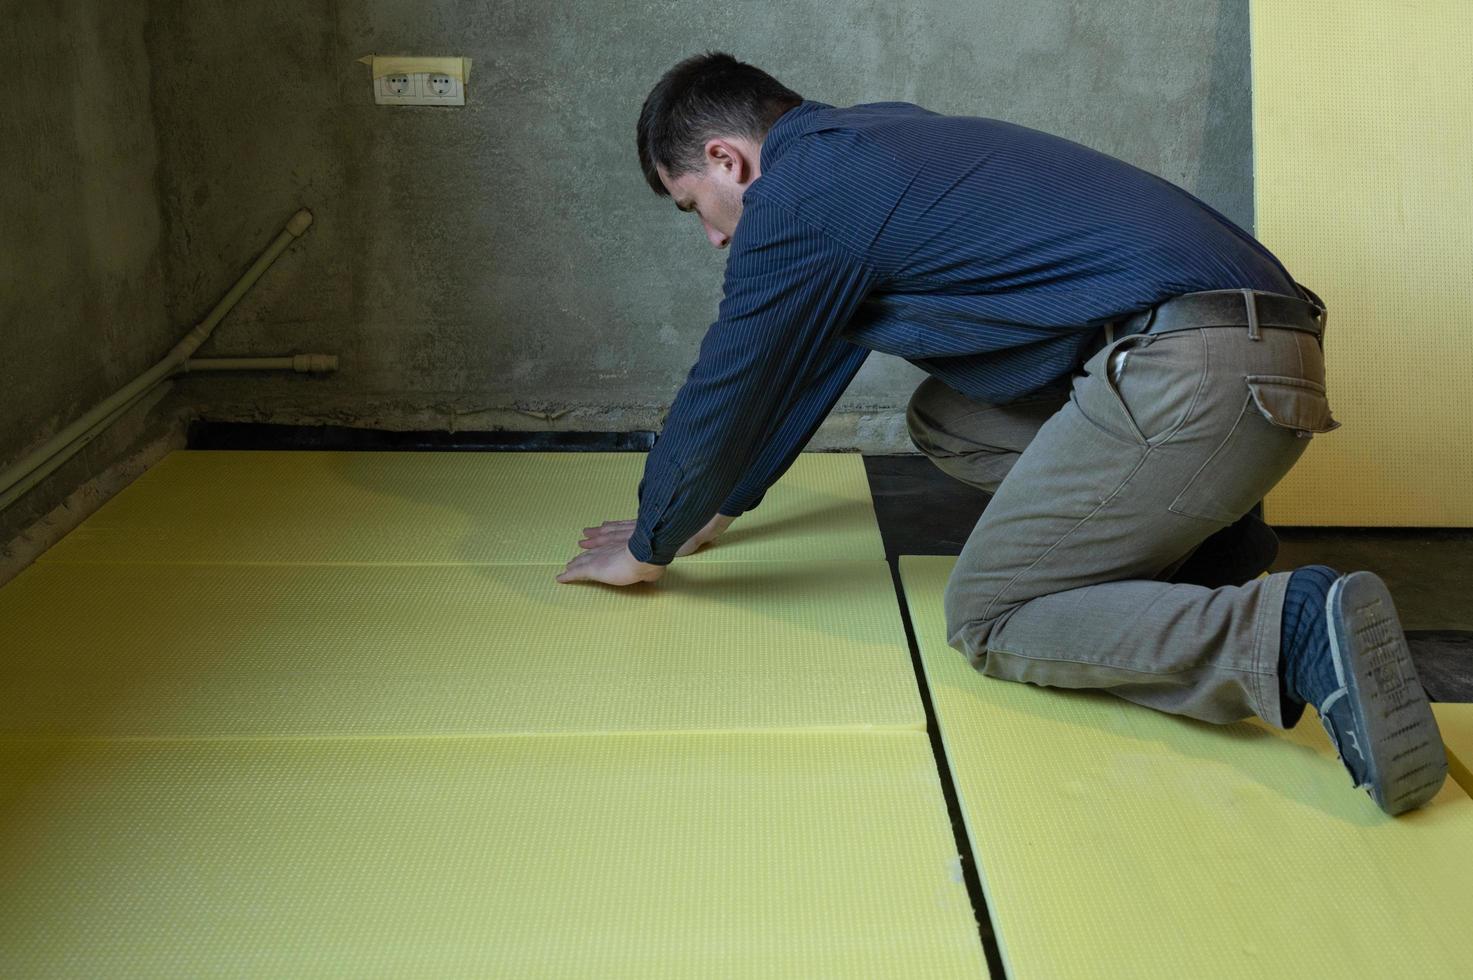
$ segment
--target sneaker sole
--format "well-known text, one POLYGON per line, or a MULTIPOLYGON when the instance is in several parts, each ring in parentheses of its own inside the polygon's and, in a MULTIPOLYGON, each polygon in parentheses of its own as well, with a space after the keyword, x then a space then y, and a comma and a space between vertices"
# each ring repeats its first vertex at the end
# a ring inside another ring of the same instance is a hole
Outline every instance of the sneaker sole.
POLYGON ((1329 639, 1338 681, 1346 687, 1354 723, 1353 741, 1367 760, 1368 776, 1364 786, 1383 811, 1393 815, 1417 808, 1433 798, 1446 780, 1447 760, 1437 723, 1417 674, 1392 599, 1383 581, 1371 572, 1357 572, 1334 581, 1327 599, 1329 639))

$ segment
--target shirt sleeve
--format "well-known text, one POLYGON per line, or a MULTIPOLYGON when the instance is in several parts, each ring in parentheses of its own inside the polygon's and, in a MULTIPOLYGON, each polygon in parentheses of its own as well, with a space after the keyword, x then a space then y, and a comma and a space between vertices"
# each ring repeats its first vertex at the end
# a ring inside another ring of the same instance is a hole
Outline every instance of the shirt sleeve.
POLYGON ((788 469, 822 423, 869 355, 870 350, 837 338, 830 338, 813 372, 800 383, 800 389, 783 409, 777 423, 776 430, 762 440, 761 447, 732 492, 718 509, 722 515, 736 517, 758 506, 768 490, 788 469))
POLYGON ((857 370, 865 352, 837 337, 877 279, 867 263, 783 206, 750 194, 732 241, 718 317, 704 336, 697 360, 675 398, 659 437, 648 457, 639 489, 639 515, 628 547, 636 560, 667 565, 683 543, 702 528, 725 502, 752 498, 751 489, 781 474, 857 370), (753 464, 743 495, 732 495, 753 464))

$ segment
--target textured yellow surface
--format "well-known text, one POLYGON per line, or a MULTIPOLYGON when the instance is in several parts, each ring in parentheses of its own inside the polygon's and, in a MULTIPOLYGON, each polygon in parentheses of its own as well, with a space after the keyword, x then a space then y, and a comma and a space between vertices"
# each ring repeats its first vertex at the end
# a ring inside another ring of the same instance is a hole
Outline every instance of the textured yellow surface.
MULTIPOLYGON (((369 453, 177 451, 145 474, 44 555, 41 561, 465 563, 564 563, 576 554, 583 527, 636 517, 643 453, 369 453)), ((856 454, 802 454, 756 510, 739 518, 714 546, 681 560, 683 564, 711 561, 885 558, 861 457, 856 454)))
POLYGON ((0 739, 0 974, 6 977, 323 976, 366 977, 980 977, 986 969, 927 737, 919 732, 774 737, 690 735, 491 739, 167 741, 0 739))
POLYGON ((1434 704, 1433 708, 1448 753, 1449 773, 1469 794, 1473 796, 1473 704, 1434 704))
POLYGON ((680 561, 658 585, 622 590, 553 581, 581 521, 612 517, 609 500, 631 499, 641 457, 235 455, 178 454, 136 483, 68 542, 76 562, 49 555, 0 591, 0 977, 721 977, 984 976, 986 970, 889 576, 857 458, 804 460, 749 535, 734 534, 722 560, 680 561))
POLYGON ((1297 467, 1266 502, 1267 518, 1280 524, 1473 525, 1473 408, 1466 396, 1473 371, 1473 267, 1469 250, 1473 179, 1473 3, 1463 0, 1380 3, 1337 0, 1251 0, 1257 236, 1282 259, 1297 279, 1322 295, 1330 310, 1326 347, 1329 399, 1344 428, 1316 438, 1297 467))
POLYGON ((849 728, 924 729, 924 716, 886 562, 677 563, 658 584, 629 589, 555 583, 553 565, 311 566, 36 564, 0 591, 0 635, 7 637, 0 667, 0 733, 176 736, 453 734, 849 728))
POLYGON ((942 595, 954 558, 902 558, 902 577, 941 734, 1006 964, 1011 978, 1120 977, 1462 977, 1473 962, 1473 801, 1451 780, 1429 807, 1398 819, 1386 818, 1364 793, 1354 789, 1312 713, 1290 734, 1253 722, 1218 727, 1162 714, 1100 693, 1066 692, 985 678, 946 644, 942 595))

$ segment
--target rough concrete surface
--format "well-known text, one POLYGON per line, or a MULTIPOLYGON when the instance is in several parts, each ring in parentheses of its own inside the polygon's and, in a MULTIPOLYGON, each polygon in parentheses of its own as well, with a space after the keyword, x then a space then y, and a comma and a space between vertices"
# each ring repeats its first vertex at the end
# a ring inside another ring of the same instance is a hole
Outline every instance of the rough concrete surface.
MULTIPOLYGON (((0 11, 0 49, 7 52, 8 91, 0 116, 0 153, 6 175, 0 187, 0 407, 0 468, 22 457, 158 359, 174 341, 165 317, 166 289, 162 260, 163 228, 157 183, 160 146, 154 128, 149 63, 144 41, 147 0, 116 0, 108 3, 5 3, 0 11)), ((143 430, 157 427, 147 408, 138 408, 0 517, 0 570, 13 550, 3 547, 22 530, 70 498, 74 509, 87 503, 72 492, 110 470, 143 430)))
MULTIPOLYGON (((206 352, 255 355, 319 349, 342 356, 342 371, 326 380, 255 376, 185 380, 183 391, 212 418, 422 428, 507 426, 616 429, 657 427, 719 302, 724 253, 709 248, 696 221, 647 191, 637 166, 632 131, 643 98, 663 71, 691 52, 722 48, 763 67, 806 96, 837 104, 904 98, 940 111, 1004 117, 1081 140, 1177 181, 1244 223, 1251 214, 1247 0, 1005 3, 949 0, 917 5, 848 0, 713 5, 695 2, 276 0, 226 4, 160 0, 149 33, 163 151, 172 319, 199 316, 296 206, 311 206, 318 222, 245 301, 206 352), (374 106, 367 69, 354 59, 369 53, 463 55, 474 60, 464 109, 374 106)), ((907 450, 900 411, 920 373, 896 359, 875 355, 815 445, 907 450)))
POLYGON ((39 489, 21 500, 0 522, 0 587, 11 579, 115 495, 170 452, 185 446, 186 425, 195 411, 176 398, 170 383, 160 387, 56 472, 39 489))
MULTIPOLYGON (((0 519, 0 544, 69 499, 77 507, 119 473, 147 431, 164 445, 185 416, 397 428, 657 429, 718 305, 725 253, 709 248, 696 221, 644 187, 633 145, 633 124, 649 87, 680 58, 718 48, 762 66, 808 97, 840 105, 901 98, 944 112, 997 116, 1052 131, 1118 155, 1183 185, 1244 224, 1251 212, 1247 2, 941 0, 916 6, 861 0, 711 5, 688 0, 514 2, 510 0, 80 0, 54 4, 4 3, 0 39, 13 58, 16 94, 0 116, 0 148, 15 179, 0 183, 0 222, 8 232, 0 259, 0 465, 22 455, 153 362, 209 309, 298 207, 310 206, 317 220, 219 328, 200 356, 335 352, 342 370, 326 378, 263 374, 191 376, 129 431, 109 432, 0 519), (375 107, 362 54, 458 54, 475 60, 464 109, 375 107)), ((902 408, 920 373, 896 359, 874 355, 815 441, 815 447, 907 451, 902 408)))

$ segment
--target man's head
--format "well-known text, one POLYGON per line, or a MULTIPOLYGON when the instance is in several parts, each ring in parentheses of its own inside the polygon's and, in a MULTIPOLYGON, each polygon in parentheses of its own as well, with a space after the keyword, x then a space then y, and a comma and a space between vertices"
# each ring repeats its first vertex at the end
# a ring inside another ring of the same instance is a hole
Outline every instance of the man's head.
POLYGON ((727 54, 712 52, 683 60, 663 76, 646 99, 637 124, 637 148, 646 180, 657 195, 671 197, 681 210, 697 213, 712 244, 721 249, 728 245, 742 212, 742 194, 760 174, 760 151, 770 126, 785 112, 802 102, 802 98, 766 73, 727 54))

